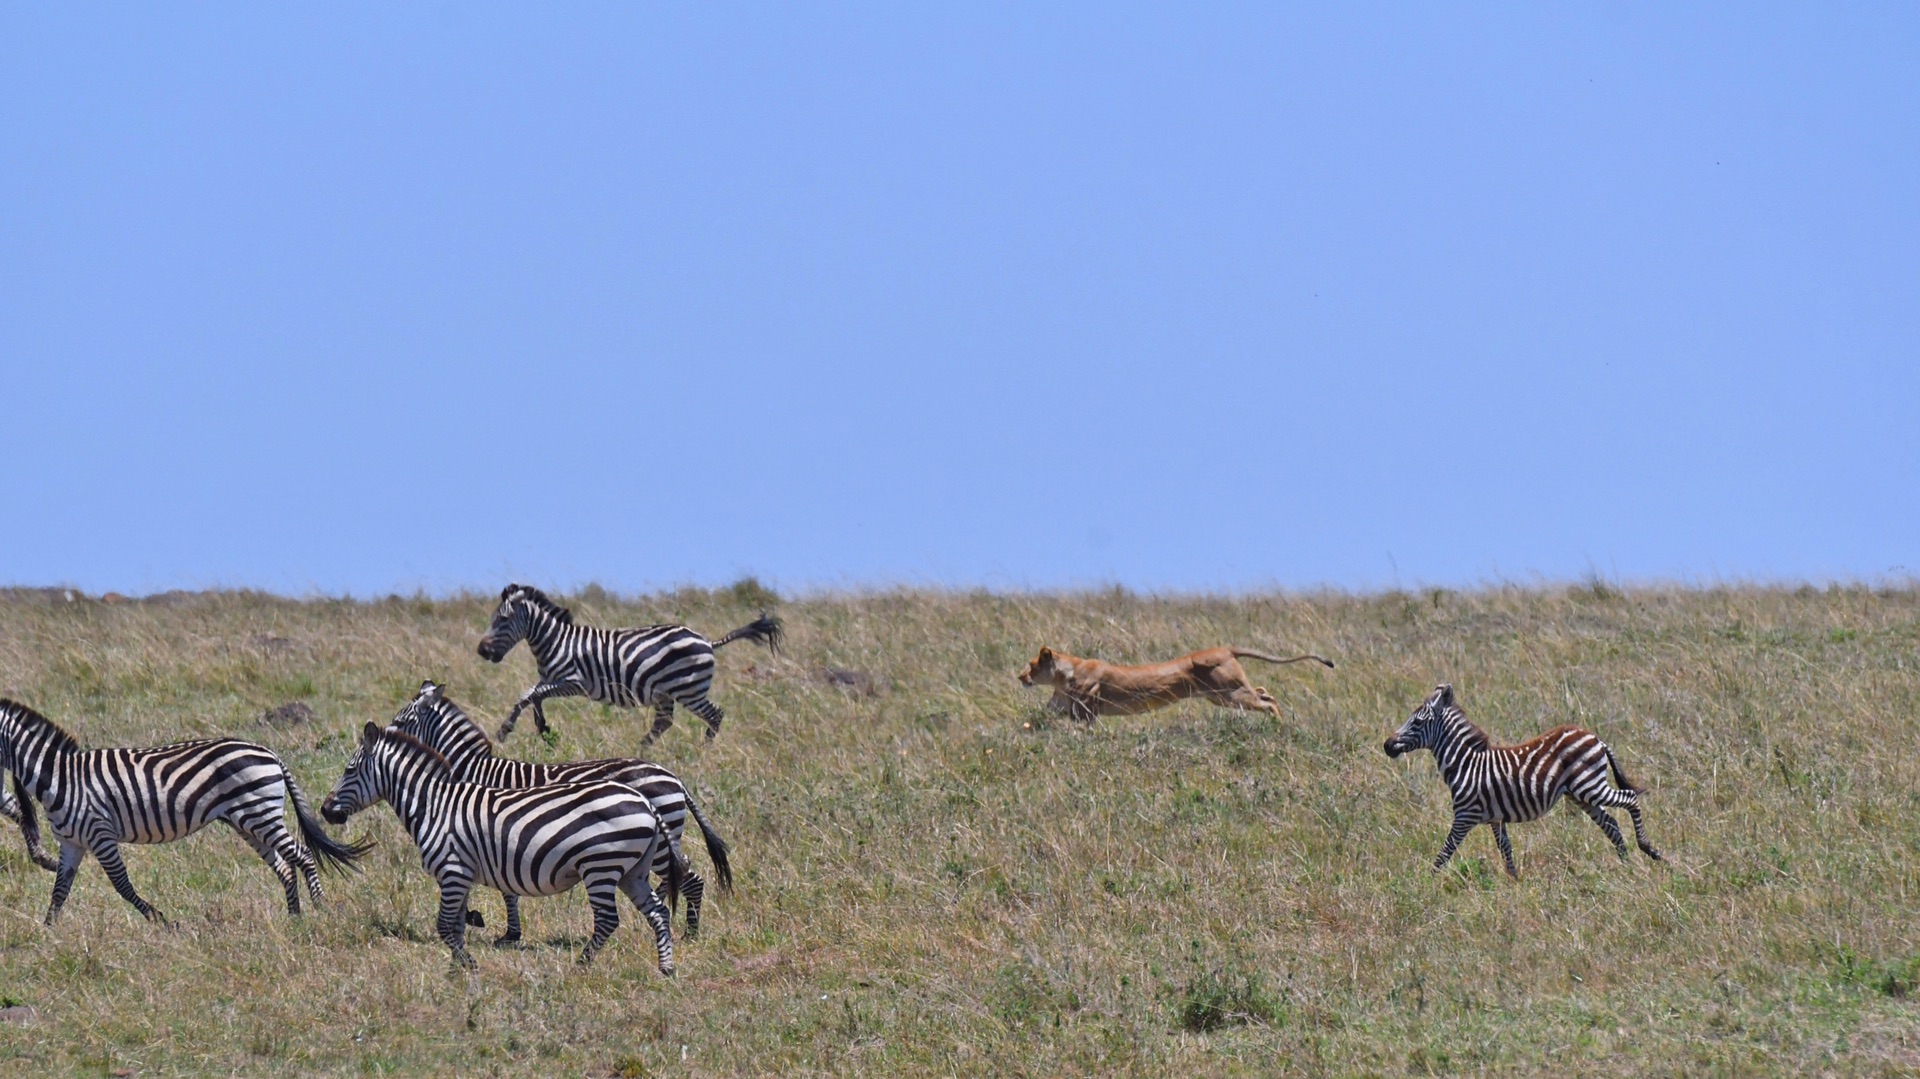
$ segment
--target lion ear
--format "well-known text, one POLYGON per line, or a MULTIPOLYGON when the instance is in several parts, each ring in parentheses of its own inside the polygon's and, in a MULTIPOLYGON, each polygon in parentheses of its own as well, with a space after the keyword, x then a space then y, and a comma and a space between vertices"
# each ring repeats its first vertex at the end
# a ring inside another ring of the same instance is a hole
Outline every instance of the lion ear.
POLYGON ((1042 661, 1050 660, 1053 656, 1051 649, 1043 646, 1038 652, 1037 660, 1042 661))

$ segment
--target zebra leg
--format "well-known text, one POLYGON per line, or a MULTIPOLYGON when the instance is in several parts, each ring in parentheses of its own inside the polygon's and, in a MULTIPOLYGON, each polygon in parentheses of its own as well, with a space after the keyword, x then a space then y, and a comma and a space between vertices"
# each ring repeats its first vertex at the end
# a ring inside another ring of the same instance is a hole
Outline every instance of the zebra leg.
POLYGON ((473 969, 478 965, 465 948, 466 911, 471 887, 471 880, 458 874, 448 874, 440 879, 441 899, 436 928, 439 936, 450 948, 452 961, 458 967, 473 969))
POLYGON ((1658 861, 1664 860, 1660 852, 1651 845, 1645 835, 1643 820, 1637 793, 1626 807, 1634 829, 1636 843, 1640 850, 1653 860, 1658 861))
POLYGON ((704 720, 707 726, 705 740, 712 741, 717 734, 724 718, 724 711, 705 697, 682 702, 688 709, 704 720))
POLYGON ((1505 865, 1506 870, 1511 879, 1519 880, 1506 827, 1504 822, 1496 821, 1490 824, 1505 865))
POLYGON ((643 740, 643 744, 651 744, 669 729, 673 722, 674 703, 671 698, 663 695, 655 703, 656 718, 650 731, 643 740))
POLYGON ((1445 866, 1477 822, 1457 814, 1454 819, 1447 838, 1441 851, 1434 861, 1433 868, 1436 872, 1445 866))
POLYGON ((585 695, 583 687, 567 682, 547 682, 543 681, 526 691, 515 704, 499 729, 496 739, 503 740, 510 735, 521 712, 528 707, 532 708, 538 730, 545 734, 550 729, 544 717, 543 702, 547 698, 585 695))
POLYGON ((1618 856, 1623 859, 1628 858, 1628 849, 1615 819, 1597 802, 1581 803, 1582 808, 1601 829, 1613 843, 1618 856))
POLYGON ((147 920, 164 925, 168 924, 163 914, 140 897, 132 885, 116 842, 107 839, 99 841, 91 851, 102 865, 119 895, 141 912, 147 920))
POLYGON ((673 977, 675 965, 669 915, 664 905, 650 886, 648 876, 644 869, 639 869, 620 880, 620 889, 644 916, 654 930, 660 971, 664 975, 673 977))
POLYGON ((704 889, 703 877, 689 870, 684 876, 681 890, 686 902, 686 938, 692 940, 698 936, 704 889))
POLYGON ((518 896, 502 892, 507 916, 507 926, 503 934, 494 941, 494 947, 503 947, 519 942, 522 937, 522 926, 519 909, 518 896))
POLYGON ((297 860, 297 856, 291 859, 283 848, 291 845, 291 836, 286 834, 283 825, 280 837, 271 837, 251 830, 238 821, 227 819, 227 823, 255 849, 257 853, 281 881, 286 897, 289 915, 301 915, 299 884, 292 862, 297 860))
POLYGON ((69 894, 80 864, 84 857, 85 849, 63 839, 60 843, 61 848, 50 906, 44 920, 45 925, 52 926, 56 921, 69 894))
POLYGON ((518 716, 527 704, 527 699, 523 696, 510 710, 507 716, 498 729, 496 735, 496 740, 504 741, 512 732, 517 722, 518 716))
POLYGON ((603 875, 587 883, 587 893, 593 916, 594 926, 593 936, 577 961, 583 965, 589 964, 618 927, 620 921, 617 903, 618 881, 603 875))

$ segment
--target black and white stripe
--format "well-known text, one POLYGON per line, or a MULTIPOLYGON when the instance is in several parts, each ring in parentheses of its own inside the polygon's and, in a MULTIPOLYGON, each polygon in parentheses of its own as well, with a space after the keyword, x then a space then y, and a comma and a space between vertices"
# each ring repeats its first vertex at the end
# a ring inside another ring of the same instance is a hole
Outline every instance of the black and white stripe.
MULTIPOLYGON (((490 787, 514 788, 601 780, 628 784, 649 800, 669 839, 658 853, 653 871, 664 878, 669 871, 668 862, 678 854, 686 820, 690 814, 702 832, 721 892, 731 891, 732 881, 728 846, 706 818, 684 783, 670 769, 635 757, 559 763, 535 763, 499 757, 484 731, 434 682, 425 681, 414 699, 400 711, 387 727, 414 736, 443 756, 457 779, 490 787)), ((702 876, 687 869, 681 889, 687 904, 686 937, 697 936, 705 886, 702 876)), ((509 894, 506 898, 508 925, 505 933, 496 943, 510 943, 522 937, 517 898, 509 894)))
POLYGON ((503 740, 511 733, 521 711, 531 705, 538 730, 548 731, 541 702, 549 698, 579 696, 622 707, 654 706, 657 715, 645 742, 650 743, 670 726, 676 702, 706 721, 708 740, 716 736, 725 714, 707 699, 715 668, 714 650, 738 639, 750 639, 777 651, 782 632, 778 620, 766 614, 712 642, 682 624, 613 629, 575 625, 571 613, 535 588, 514 584, 504 589, 488 631, 477 647, 480 656, 499 663, 517 642, 525 639, 537 663, 541 680, 518 699, 497 734, 503 740))
MULTIPOLYGON (((13 790, 8 790, 4 784, 0 784, 0 815, 25 828, 23 804, 29 796, 22 791, 16 777, 13 782, 13 790)), ((58 869, 58 861, 44 852, 37 829, 25 835, 28 855, 34 863, 47 870, 54 871, 58 869)))
MULTIPOLYGON (((668 911, 649 885, 649 872, 665 839, 650 803, 631 787, 608 781, 509 789, 493 788, 457 781, 444 758, 416 738, 367 723, 361 741, 321 809, 329 821, 342 823, 353 813, 385 799, 391 805, 441 888, 437 931, 459 966, 475 966, 465 947, 468 901, 476 882, 513 896, 554 896, 584 882, 593 914, 594 932, 579 961, 589 962, 619 925, 617 894, 624 893, 654 928, 660 972, 672 975, 674 964, 668 911)), ((679 886, 678 861, 669 859, 668 891, 671 898, 679 886)))
POLYGON ((1452 797, 1453 824, 1433 868, 1444 867, 1471 829, 1482 823, 1490 825, 1510 876, 1518 878, 1505 825, 1542 818, 1563 795, 1579 805, 1613 842, 1621 858, 1628 856, 1624 838, 1608 807, 1624 808, 1631 818, 1638 847, 1655 861, 1663 857, 1646 839, 1640 806, 1641 792, 1628 781, 1611 749, 1594 734, 1576 726, 1562 726, 1516 746, 1493 747, 1487 735, 1467 719, 1455 702, 1452 686, 1442 683, 1383 746, 1389 758, 1424 748, 1432 751, 1452 797), (1618 786, 1608 780, 1609 767, 1618 786))
POLYGON ((119 894, 151 921, 165 919, 132 888, 119 848, 120 843, 162 843, 184 838, 213 821, 224 821, 245 837, 283 883, 289 913, 300 914, 299 873, 316 903, 324 896, 317 871, 319 860, 339 869, 350 866, 368 847, 337 843, 324 832, 302 793, 276 754, 262 746, 233 739, 196 740, 153 748, 83 750, 72 736, 27 706, 0 699, 0 767, 16 776, 20 821, 31 851, 38 850, 37 800, 61 846, 47 924, 56 921, 81 862, 89 851, 101 863, 119 894), (306 846, 292 836, 283 820, 289 796, 306 846))

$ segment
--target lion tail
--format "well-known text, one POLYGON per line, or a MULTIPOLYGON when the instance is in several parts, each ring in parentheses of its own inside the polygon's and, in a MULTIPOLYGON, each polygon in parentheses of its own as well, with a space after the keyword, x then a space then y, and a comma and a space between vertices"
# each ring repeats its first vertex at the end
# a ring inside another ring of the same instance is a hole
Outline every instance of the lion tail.
POLYGON ((1288 658, 1283 658, 1248 649, 1236 648, 1229 649, 1236 658, 1252 658, 1276 664, 1289 664, 1307 660, 1318 662, 1328 668, 1334 668, 1335 664, 1330 660, 1320 656, 1311 654, 1303 654, 1288 658))

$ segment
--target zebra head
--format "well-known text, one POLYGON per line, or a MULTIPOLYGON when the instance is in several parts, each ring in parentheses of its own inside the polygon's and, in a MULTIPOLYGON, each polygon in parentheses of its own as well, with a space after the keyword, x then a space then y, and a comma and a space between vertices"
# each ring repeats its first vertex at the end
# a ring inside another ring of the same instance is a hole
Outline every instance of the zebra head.
POLYGON ((373 750, 381 741, 381 729, 369 721, 363 729, 363 736, 349 759, 342 775, 322 803, 321 813, 325 820, 335 825, 345 824, 350 816, 384 799, 385 784, 377 773, 384 771, 375 760, 373 750))
POLYGON ((1426 700, 1414 710, 1409 718, 1392 737, 1385 742, 1384 750, 1391 759, 1419 749, 1431 749, 1440 742, 1447 714, 1455 709, 1453 690, 1450 684, 1439 684, 1426 700))
POLYGON ((477 654, 491 662, 500 663, 517 642, 528 639, 536 633, 536 622, 572 624, 571 612, 560 606, 539 589, 511 583, 503 591, 487 632, 478 645, 477 654))
POLYGON ((448 758, 450 763, 479 751, 491 756, 492 748, 484 733, 455 702, 446 697, 441 684, 426 679, 422 684, 415 698, 404 705, 388 724, 386 730, 412 736, 448 758))

